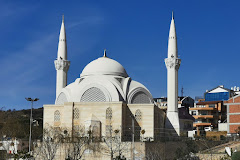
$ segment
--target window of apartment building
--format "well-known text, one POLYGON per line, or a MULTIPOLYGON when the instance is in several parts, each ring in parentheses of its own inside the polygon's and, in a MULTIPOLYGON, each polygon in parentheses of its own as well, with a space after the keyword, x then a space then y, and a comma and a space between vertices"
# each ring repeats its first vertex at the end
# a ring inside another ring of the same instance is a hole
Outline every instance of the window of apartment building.
POLYGON ((195 123, 201 123, 201 120, 197 119, 195 119, 195 123))
POLYGON ((202 111, 201 110, 200 115, 208 115, 208 111, 202 111))
POLYGON ((192 111, 192 115, 196 115, 196 111, 192 111))
POLYGON ((215 108, 215 104, 209 104, 209 108, 215 108))
POLYGON ((218 93, 207 93, 205 96, 205 101, 213 101, 224 100, 228 100, 229 96, 229 92, 220 92, 218 93))

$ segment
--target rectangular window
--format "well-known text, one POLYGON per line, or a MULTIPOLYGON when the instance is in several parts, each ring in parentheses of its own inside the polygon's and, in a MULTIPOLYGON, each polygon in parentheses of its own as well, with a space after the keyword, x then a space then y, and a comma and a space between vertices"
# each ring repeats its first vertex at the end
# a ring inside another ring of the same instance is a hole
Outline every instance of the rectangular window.
POLYGON ((206 111, 202 111, 201 110, 200 115, 208 115, 208 112, 206 111))
POLYGON ((215 108, 215 104, 209 104, 209 108, 215 108))

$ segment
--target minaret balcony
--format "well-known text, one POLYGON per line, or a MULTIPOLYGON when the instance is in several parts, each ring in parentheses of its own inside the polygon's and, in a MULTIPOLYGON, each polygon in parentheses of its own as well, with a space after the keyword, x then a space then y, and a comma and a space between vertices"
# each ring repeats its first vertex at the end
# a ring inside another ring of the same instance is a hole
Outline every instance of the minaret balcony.
POLYGON ((54 61, 56 70, 61 70, 68 71, 70 65, 70 61, 66 60, 56 60, 54 61))
POLYGON ((179 68, 181 63, 181 59, 177 58, 166 58, 165 60, 165 64, 167 68, 168 69, 175 68, 177 71, 179 68))

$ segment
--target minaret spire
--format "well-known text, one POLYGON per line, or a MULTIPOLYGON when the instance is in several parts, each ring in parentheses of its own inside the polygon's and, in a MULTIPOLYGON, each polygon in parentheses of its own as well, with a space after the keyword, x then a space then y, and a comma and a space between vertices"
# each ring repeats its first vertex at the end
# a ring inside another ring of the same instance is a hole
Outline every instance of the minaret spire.
POLYGON ((62 21, 59 37, 58 52, 58 59, 61 59, 66 60, 67 58, 67 49, 66 34, 64 20, 64 14, 62 17, 62 21))
POLYGON ((175 25, 173 11, 172 13, 172 17, 170 27, 169 34, 168 49, 168 57, 178 57, 177 45, 177 41, 176 30, 175 25))
POLYGON ((178 112, 178 70, 180 66, 181 61, 182 60, 178 58, 177 44, 177 40, 175 24, 174 20, 173 11, 172 14, 172 18, 170 26, 169 34, 168 47, 168 58, 165 59, 165 62, 167 70, 167 106, 168 104, 167 113, 167 119, 165 125, 166 128, 170 129, 176 133, 178 135, 180 135, 180 128, 178 112))
POLYGON ((66 34, 64 22, 64 14, 62 17, 62 22, 59 36, 58 51, 57 56, 57 60, 54 61, 56 70, 57 71, 56 88, 56 98, 58 97, 61 91, 65 86, 66 88, 67 82, 67 73, 70 65, 70 61, 67 60, 67 49, 66 34))

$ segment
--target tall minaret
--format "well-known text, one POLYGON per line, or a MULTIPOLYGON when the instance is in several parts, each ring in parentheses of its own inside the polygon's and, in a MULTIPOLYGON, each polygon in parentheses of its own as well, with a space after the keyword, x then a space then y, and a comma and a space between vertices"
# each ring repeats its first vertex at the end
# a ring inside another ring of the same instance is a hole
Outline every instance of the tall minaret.
POLYGON ((67 73, 70 65, 70 61, 67 60, 67 48, 66 35, 64 23, 64 15, 62 18, 61 30, 60 31, 58 47, 57 59, 54 61, 56 70, 57 71, 56 82, 56 98, 57 98, 59 94, 64 87, 66 87, 67 83, 67 73))
POLYGON ((168 47, 168 58, 165 59, 165 63, 167 70, 167 107, 168 105, 167 112, 167 118, 166 122, 165 127, 169 129, 174 129, 179 136, 180 134, 180 127, 178 113, 178 70, 180 66, 181 61, 182 60, 178 58, 177 43, 176 31, 175 26, 173 13, 172 12, 172 17, 169 34, 168 47))

